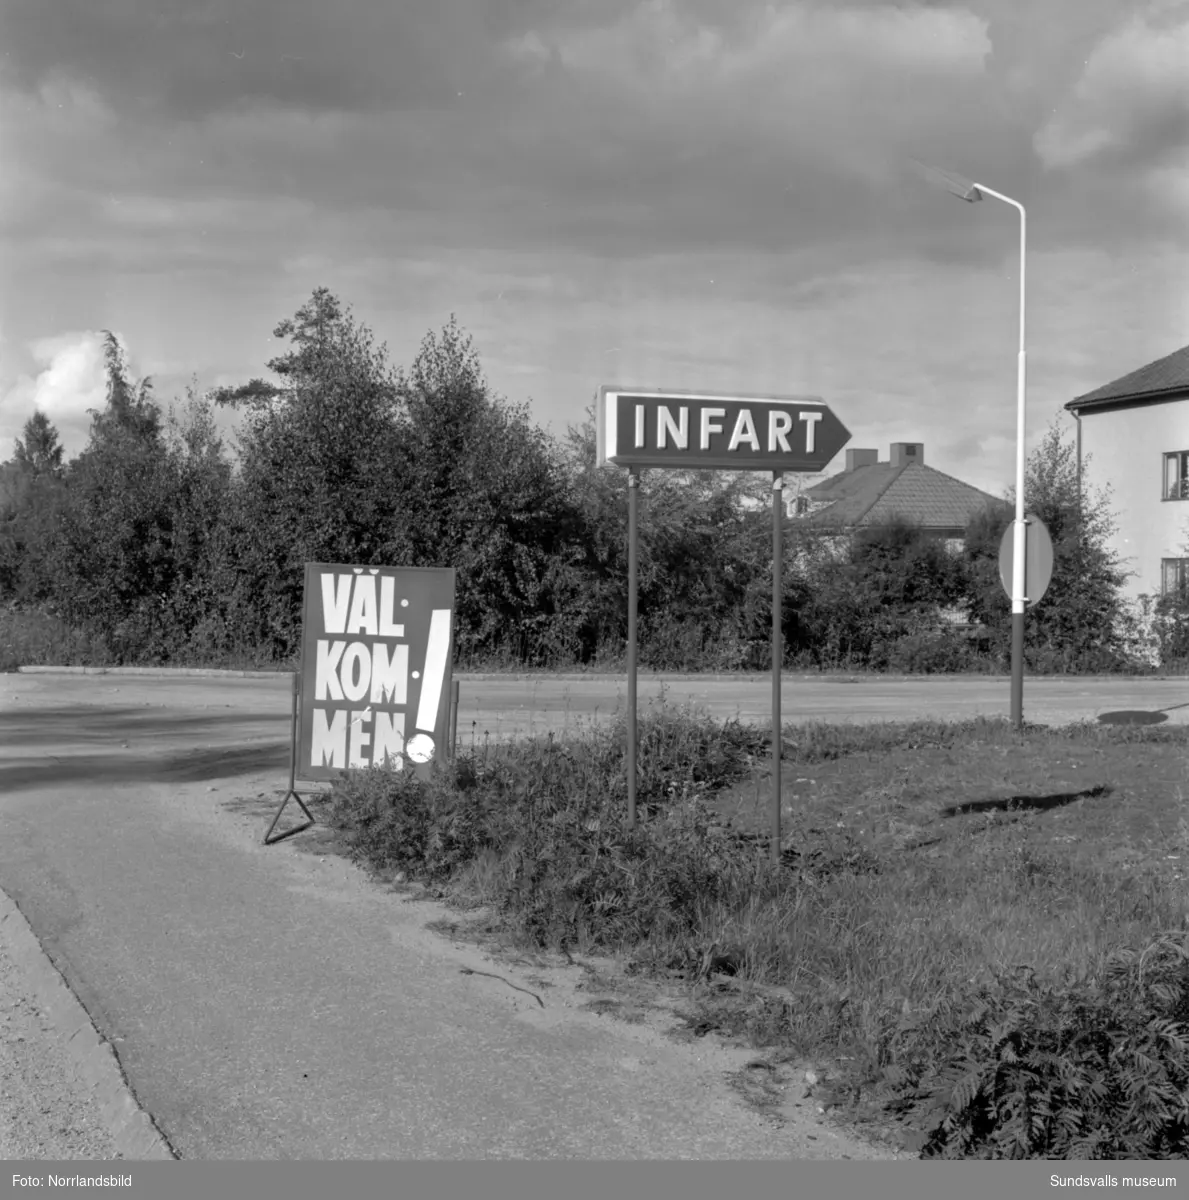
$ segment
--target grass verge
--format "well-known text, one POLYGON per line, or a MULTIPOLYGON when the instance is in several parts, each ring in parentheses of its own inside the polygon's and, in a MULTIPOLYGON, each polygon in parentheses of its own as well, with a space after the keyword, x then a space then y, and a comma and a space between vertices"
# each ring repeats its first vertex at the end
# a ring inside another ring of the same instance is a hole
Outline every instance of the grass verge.
POLYGON ((456 904, 494 911, 506 934, 527 947, 617 955, 635 975, 682 982, 699 1008, 699 1024, 820 1069, 819 1101, 850 1120, 900 1128, 903 1142, 929 1157, 1182 1158, 1189 1146, 1189 949, 1184 870, 1189 858, 1189 815, 1184 788, 1189 729, 1090 726, 1015 731, 1004 721, 789 727, 785 742, 785 846, 780 867, 770 865, 762 830, 769 788, 763 731, 660 701, 640 717, 639 825, 627 829, 622 725, 604 724, 508 744, 473 745, 427 782, 374 769, 345 778, 330 794, 329 819, 359 862, 433 885, 456 904))

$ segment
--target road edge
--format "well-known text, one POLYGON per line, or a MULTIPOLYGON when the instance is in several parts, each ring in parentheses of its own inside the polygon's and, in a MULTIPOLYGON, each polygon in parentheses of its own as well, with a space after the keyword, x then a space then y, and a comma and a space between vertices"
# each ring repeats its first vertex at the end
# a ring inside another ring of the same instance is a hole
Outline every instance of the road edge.
MULTIPOLYGON (((171 678, 244 678, 290 680, 294 670, 266 670, 170 667, 43 665, 19 665, 10 673, 25 675, 105 675, 171 678)), ((983 682, 989 679, 1007 683, 1009 674, 979 672, 914 674, 829 672, 805 673, 785 668, 781 676, 786 683, 834 683, 869 684, 915 682, 983 682)), ((621 671, 595 672, 560 672, 538 671, 509 672, 453 671, 453 679, 466 682, 517 682, 550 681, 576 682, 609 681, 626 684, 627 674, 621 671)), ((771 672, 693 672, 640 670, 640 681, 664 683, 703 680, 746 682, 766 682, 772 679, 771 672)), ((1183 681, 1184 675, 1149 675, 1053 674, 1028 676, 1029 680, 1076 685, 1099 681, 1131 681, 1137 683, 1183 681)))
POLYGON ((46 953, 17 903, 0 887, 0 938, 26 979, 30 990, 47 1019, 61 1037, 68 1056, 94 1092, 102 1118, 120 1155, 127 1160, 174 1160, 178 1158, 148 1113, 141 1108, 130 1089, 112 1046, 96 1029, 89 1015, 46 953))

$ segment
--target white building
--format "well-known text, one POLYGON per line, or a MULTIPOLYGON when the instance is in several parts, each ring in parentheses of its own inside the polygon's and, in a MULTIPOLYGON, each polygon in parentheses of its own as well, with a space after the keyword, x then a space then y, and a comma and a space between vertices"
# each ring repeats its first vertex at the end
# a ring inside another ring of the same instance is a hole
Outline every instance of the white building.
POLYGON ((1133 573, 1123 590, 1130 599, 1144 594, 1155 597, 1189 586, 1189 345, 1064 405, 1076 419, 1079 473, 1084 455, 1092 455, 1095 477, 1112 485, 1112 505, 1117 524, 1113 547, 1124 569, 1133 573))

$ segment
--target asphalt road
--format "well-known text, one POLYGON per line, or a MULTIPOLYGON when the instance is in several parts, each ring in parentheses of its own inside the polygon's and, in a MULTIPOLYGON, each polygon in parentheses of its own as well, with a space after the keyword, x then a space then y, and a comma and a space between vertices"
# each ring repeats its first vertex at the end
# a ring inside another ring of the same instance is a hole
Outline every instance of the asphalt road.
MULTIPOLYGON (((425 930, 441 909, 387 895, 338 858, 319 859, 299 838, 267 848, 260 844, 288 764, 288 680, 45 675, 0 675, 0 887, 15 899, 55 964, 115 1049, 129 1084, 180 1158, 807 1158, 888 1156, 828 1130, 793 1096, 779 1128, 746 1106, 723 1080, 750 1056, 707 1044, 674 1045, 654 1020, 635 1027, 585 1010, 581 970, 510 968, 425 930)), ((858 720, 1003 713, 1007 703, 1007 681, 789 681, 783 698, 787 720, 858 720)), ((613 711, 623 682, 473 680, 462 682, 460 738, 558 728, 613 711)), ((1029 720, 1063 721, 1126 709, 1189 720, 1189 683, 1096 681, 1030 682, 1025 701, 1029 720)), ((719 715, 766 720, 770 684, 760 681, 670 681, 670 698, 700 702, 719 715)), ((659 688, 650 680, 641 686, 642 704, 659 688)))

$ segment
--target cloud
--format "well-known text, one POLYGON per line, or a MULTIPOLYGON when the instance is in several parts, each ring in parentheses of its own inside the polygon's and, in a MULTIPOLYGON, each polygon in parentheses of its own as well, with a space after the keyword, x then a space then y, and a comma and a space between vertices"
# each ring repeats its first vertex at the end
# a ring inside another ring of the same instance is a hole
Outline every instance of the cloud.
MULTIPOLYGON (((1181 134, 1182 4, 1139 8, 1134 0, 966 0, 955 2, 780 0, 342 0, 218 0, 8 0, 0 81, 5 170, 0 173, 0 248, 9 282, 0 317, 21 341, 48 331, 117 323, 144 354, 232 382, 258 372, 275 349, 267 333, 322 283, 333 288, 406 357, 454 309, 476 337, 493 374, 517 397, 536 391, 541 420, 564 424, 609 377, 705 386, 819 389, 852 416, 861 442, 922 438, 933 463, 984 485, 1011 469, 1016 217, 999 203, 969 207, 925 187, 902 167, 910 156, 966 173, 1029 205, 1030 374, 1039 412, 1172 349, 1183 326, 1186 171, 1169 152, 1181 134)), ((16 436, 59 357, 66 364, 71 334, 53 352, 8 366, 28 372, 0 405, 0 437, 16 436)), ((91 399, 75 408, 80 441, 91 399)))
MULTIPOLYGON (((13 136, 23 172, 51 193, 8 219, 36 225, 49 206, 78 239, 117 245, 130 213, 140 214, 146 251, 160 252, 165 231, 184 244, 204 228, 235 241, 249 203, 264 213, 300 202, 339 212, 387 212, 432 225, 450 242, 527 245, 542 238, 621 256, 678 247, 779 245, 855 238, 855 231, 902 225, 888 173, 906 148, 996 139, 976 90, 990 50, 985 21, 959 9, 733 5, 650 0, 642 4, 480 5, 453 0, 391 5, 353 0, 332 10, 312 3, 190 4, 127 3, 114 10, 78 0, 60 0, 52 10, 21 0, 7 25, 13 65, 6 74, 21 90, 13 136), (291 85, 258 56, 283 51, 302 58, 291 85), (163 208, 180 202, 196 209, 167 232, 163 208)), ((288 233, 284 211, 277 213, 273 238, 288 233)), ((255 233, 237 238, 241 246, 261 245, 255 233)))
MULTIPOLYGON (((975 173, 1000 190, 1026 197, 1033 173, 1032 124, 1021 129, 1022 95, 1039 104, 1046 82, 1084 39, 1116 24, 1117 0, 1055 0, 1065 42, 1021 0, 971 0, 970 5, 794 3, 780 5, 683 0, 591 3, 535 0, 413 0, 399 6, 353 0, 331 11, 312 3, 125 3, 113 9, 75 0, 33 7, 19 0, 12 45, 7 121, 19 182, 0 181, 12 250, 21 263, 89 261, 95 271, 181 276, 270 270, 270 264, 323 260, 341 247, 455 246, 487 251, 551 244, 624 261, 646 254, 704 250, 815 253, 845 269, 913 251, 939 263, 986 261, 1002 249, 993 221, 975 220, 901 177, 901 163, 912 155, 975 173), (307 72, 286 82, 264 54, 297 56, 283 70, 307 72), (80 23, 57 22, 63 8, 80 23)), ((1071 183, 1044 186, 1061 221, 1036 217, 1056 238, 1094 239, 1122 211, 1143 222, 1125 182, 1115 181, 1085 204, 1071 183)), ((1145 199, 1172 219, 1166 191, 1145 199)))
POLYGON ((1134 18, 1102 40, 1086 60, 1076 84, 1035 136, 1035 149, 1046 167, 1071 167, 1108 154, 1118 166, 1119 160, 1144 164, 1161 163, 1171 152, 1189 145, 1189 3, 1151 5, 1150 12, 1134 18))
POLYGON ((21 376, 0 402, 0 446, 11 452, 12 440, 20 437, 24 426, 35 410, 41 410, 57 428, 68 457, 78 453, 86 443, 90 424, 89 408, 102 409, 106 401, 103 335, 98 331, 67 332, 37 339, 30 343, 29 350, 40 367, 34 375, 21 376))
POLYGON ((56 74, 85 81, 108 97, 119 113, 189 121, 246 105, 260 104, 359 112, 383 109, 426 110, 451 101, 471 70, 475 5, 467 0, 403 0, 396 5, 374 0, 339 0, 331 6, 316 0, 128 0, 116 4, 82 0, 9 0, 5 7, 5 43, 11 57, 5 72, 20 88, 31 91, 56 74))

